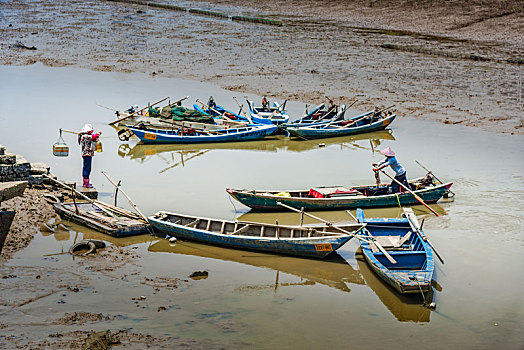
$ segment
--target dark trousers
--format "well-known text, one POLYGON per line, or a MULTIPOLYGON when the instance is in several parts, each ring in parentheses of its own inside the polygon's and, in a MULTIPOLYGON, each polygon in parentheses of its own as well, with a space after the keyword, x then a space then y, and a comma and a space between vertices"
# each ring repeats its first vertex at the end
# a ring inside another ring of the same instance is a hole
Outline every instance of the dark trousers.
POLYGON ((82 175, 84 179, 89 179, 90 173, 91 173, 92 157, 90 156, 83 156, 83 166, 82 175))
MULTIPOLYGON (((405 172, 404 174, 395 176, 394 178, 398 181, 403 184, 409 189, 411 189, 411 188, 407 180, 407 177, 405 172)), ((405 190, 396 182, 394 180, 391 184, 392 190, 393 193, 397 193, 403 191, 401 190, 405 190)))

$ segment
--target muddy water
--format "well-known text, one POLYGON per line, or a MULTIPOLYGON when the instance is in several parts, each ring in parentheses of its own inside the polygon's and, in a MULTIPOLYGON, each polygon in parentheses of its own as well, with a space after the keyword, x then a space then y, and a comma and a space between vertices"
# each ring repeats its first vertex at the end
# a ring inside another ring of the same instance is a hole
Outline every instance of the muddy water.
MULTIPOLYGON (((357 252, 358 242, 351 241, 331 260, 317 261, 226 249, 188 242, 170 243, 147 236, 115 240, 72 224, 67 232, 39 234, 26 250, 19 252, 8 265, 47 267, 73 274, 86 283, 78 293, 51 294, 10 313, 2 313, 1 320, 14 335, 24 326, 36 337, 72 327, 48 323, 70 311, 102 312, 111 319, 85 328, 133 329, 157 336, 170 335, 215 347, 281 348, 286 347, 317 348, 321 346, 375 348, 397 342, 408 348, 433 347, 520 348, 524 341, 520 328, 524 318, 522 292, 522 212, 524 188, 523 136, 490 133, 459 126, 451 126, 399 117, 388 131, 352 137, 314 141, 298 141, 277 137, 259 142, 214 145, 154 146, 138 145, 136 140, 121 143, 107 123, 115 117, 96 103, 122 109, 134 103, 141 105, 168 96, 173 100, 190 94, 190 102, 213 95, 218 103, 234 109, 233 92, 222 90, 212 85, 173 79, 159 79, 137 74, 124 75, 36 65, 25 67, 0 67, 1 143, 10 151, 24 155, 29 161, 45 161, 60 178, 80 180, 81 167, 78 147, 72 134, 64 136, 72 152, 68 158, 53 158, 51 147, 58 137, 58 127, 76 130, 89 121, 102 132, 103 152, 94 158, 93 181, 103 200, 112 201, 112 188, 99 172, 104 169, 115 179, 122 179, 124 188, 146 214, 164 210, 221 218, 298 223, 298 217, 292 213, 258 214, 229 199, 224 188, 299 189, 319 185, 354 185, 374 182, 370 164, 383 158, 376 150, 391 145, 411 178, 425 174, 415 160, 435 170, 437 177, 454 182, 455 201, 443 201, 434 207, 443 217, 432 217, 419 205, 414 211, 425 220, 424 229, 446 262, 437 264, 433 297, 438 307, 433 313, 421 307, 421 297, 401 298, 373 275, 357 252), (99 237, 116 246, 131 248, 136 258, 98 265, 96 260, 73 259, 63 252, 82 237, 99 237), (164 286, 157 291, 150 280, 179 278, 175 288, 164 286), (209 270, 209 278, 195 281, 187 277, 195 270, 209 270), (144 302, 131 300, 141 295, 148 296, 144 302)), ((366 210, 366 216, 399 217, 400 208, 366 210)), ((349 220, 344 211, 316 214, 331 220, 349 220)), ((295 117, 302 112, 304 104, 290 103, 288 112, 295 117)))

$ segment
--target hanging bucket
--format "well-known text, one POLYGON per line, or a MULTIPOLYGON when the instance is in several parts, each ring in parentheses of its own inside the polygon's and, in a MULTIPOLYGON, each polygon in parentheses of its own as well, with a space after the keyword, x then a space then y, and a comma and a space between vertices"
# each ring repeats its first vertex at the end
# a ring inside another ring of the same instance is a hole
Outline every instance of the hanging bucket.
POLYGON ((60 134, 59 138, 55 144, 53 146, 53 155, 59 157, 67 157, 69 154, 69 148, 62 137, 62 131, 60 128, 60 134))
POLYGON ((102 152, 103 148, 102 150, 102 144, 100 140, 99 139, 96 143, 96 146, 95 151, 98 152, 102 152))

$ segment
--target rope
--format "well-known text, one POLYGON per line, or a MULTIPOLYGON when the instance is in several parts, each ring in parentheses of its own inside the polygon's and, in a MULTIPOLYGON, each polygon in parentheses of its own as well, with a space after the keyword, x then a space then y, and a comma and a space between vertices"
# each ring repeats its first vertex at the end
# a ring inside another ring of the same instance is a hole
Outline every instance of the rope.
POLYGON ((398 193, 396 193, 397 202, 398 202, 400 208, 402 209, 399 198, 398 193))

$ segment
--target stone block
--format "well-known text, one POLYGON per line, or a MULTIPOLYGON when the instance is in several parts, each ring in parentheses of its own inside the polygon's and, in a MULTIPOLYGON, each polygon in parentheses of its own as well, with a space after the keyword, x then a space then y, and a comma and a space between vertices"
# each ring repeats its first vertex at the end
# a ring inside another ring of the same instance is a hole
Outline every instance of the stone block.
POLYGON ((98 191, 94 188, 77 187, 77 191, 81 193, 87 197, 91 199, 98 199, 98 191))
POLYGON ((50 167, 46 164, 41 162, 36 162, 38 163, 30 163, 31 168, 30 169, 30 175, 36 175, 49 174, 50 167))
POLYGON ((3 177, 14 174, 13 165, 1 164, 0 165, 0 176, 5 176, 3 177))
POLYGON ((31 166, 29 162, 23 163, 19 163, 17 162, 16 164, 12 165, 13 170, 17 175, 18 176, 25 176, 29 175, 30 169, 31 171, 31 166))
MULTIPOLYGON (((45 177, 44 178, 43 183, 47 185, 56 185, 56 182, 53 181, 45 177)), ((51 173, 49 173, 48 176, 54 179, 57 179, 57 176, 51 173)))
POLYGON ((7 164, 11 165, 16 163, 16 155, 8 153, 4 153, 6 154, 0 155, 0 164, 7 164))
POLYGON ((19 181, 21 182, 8 182, 0 183, 0 202, 22 195, 28 183, 24 181, 19 181))
POLYGON ((43 184, 44 180, 45 179, 43 175, 29 175, 27 178, 29 185, 39 185, 43 184))

